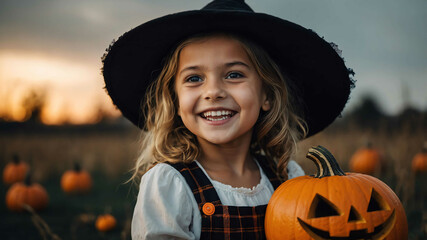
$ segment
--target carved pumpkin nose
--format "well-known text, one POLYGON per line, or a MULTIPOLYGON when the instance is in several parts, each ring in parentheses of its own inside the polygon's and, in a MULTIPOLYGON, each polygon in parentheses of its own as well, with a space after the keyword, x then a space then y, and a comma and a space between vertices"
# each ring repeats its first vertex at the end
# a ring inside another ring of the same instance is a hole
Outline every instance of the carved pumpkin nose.
POLYGON ((352 206, 351 206, 349 215, 348 222, 355 222, 357 223, 362 222, 366 222, 366 221, 360 213, 352 206))

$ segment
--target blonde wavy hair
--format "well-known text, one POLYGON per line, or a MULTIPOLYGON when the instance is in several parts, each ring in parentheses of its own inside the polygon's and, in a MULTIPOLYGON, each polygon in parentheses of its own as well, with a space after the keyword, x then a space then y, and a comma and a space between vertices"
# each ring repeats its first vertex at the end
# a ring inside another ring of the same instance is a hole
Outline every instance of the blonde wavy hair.
POLYGON ((186 128, 177 113, 177 96, 175 92, 174 79, 177 70, 180 53, 183 48, 193 43, 202 41, 214 36, 222 36, 239 41, 248 55, 260 77, 271 107, 269 111, 265 112, 261 111, 259 118, 254 127, 251 146, 251 153, 265 155, 268 160, 277 164, 277 173, 283 180, 287 179, 286 165, 296 148, 296 143, 306 135, 307 131, 306 123, 300 115, 296 114, 291 94, 287 85, 287 80, 275 63, 264 50, 246 39, 234 35, 222 33, 212 33, 192 37, 180 43, 169 57, 158 77, 147 89, 142 108, 145 120, 145 126, 141 138, 141 151, 135 165, 131 179, 133 180, 140 177, 151 167, 157 163, 164 162, 174 163, 179 162, 189 163, 198 158, 201 153, 196 136, 186 128))

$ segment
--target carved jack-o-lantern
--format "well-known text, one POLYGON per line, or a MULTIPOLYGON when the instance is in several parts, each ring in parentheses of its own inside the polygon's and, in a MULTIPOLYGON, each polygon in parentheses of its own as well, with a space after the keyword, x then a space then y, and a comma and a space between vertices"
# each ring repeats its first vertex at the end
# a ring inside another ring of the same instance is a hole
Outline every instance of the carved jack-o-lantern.
POLYGON ((371 176, 358 173, 344 173, 340 168, 331 153, 323 147, 319 146, 310 149, 307 155, 316 165, 318 169, 316 176, 303 176, 286 181, 275 191, 267 207, 265 219, 265 230, 267 239, 391 239, 408 239, 408 227, 405 212, 398 198, 388 186, 379 180, 371 176))

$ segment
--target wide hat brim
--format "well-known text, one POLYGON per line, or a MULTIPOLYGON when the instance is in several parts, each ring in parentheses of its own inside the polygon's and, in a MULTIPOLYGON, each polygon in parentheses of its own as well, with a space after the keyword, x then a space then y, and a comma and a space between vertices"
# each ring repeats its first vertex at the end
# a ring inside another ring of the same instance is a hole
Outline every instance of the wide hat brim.
POLYGON ((104 58, 103 74, 107 90, 114 103, 121 111, 123 115, 140 128, 144 126, 141 103, 144 98, 146 89, 158 76, 163 66, 165 59, 176 46, 180 42, 193 35, 211 32, 227 32, 248 38, 264 48, 289 79, 295 93, 301 100, 296 108, 301 110, 309 129, 308 136, 313 135, 331 124, 343 109, 348 99, 352 82, 344 62, 331 45, 312 31, 293 23, 267 14, 235 10, 211 10, 203 9, 172 14, 145 23, 124 34, 108 49, 108 53, 104 58))

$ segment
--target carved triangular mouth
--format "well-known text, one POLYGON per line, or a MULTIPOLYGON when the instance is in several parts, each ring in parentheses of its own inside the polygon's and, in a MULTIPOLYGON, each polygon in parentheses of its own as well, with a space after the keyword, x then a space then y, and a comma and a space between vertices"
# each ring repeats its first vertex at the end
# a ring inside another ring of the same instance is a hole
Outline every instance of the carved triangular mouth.
POLYGON ((395 209, 391 214, 385 222, 375 227, 373 232, 369 233, 368 234, 367 229, 355 230, 350 231, 349 236, 345 237, 338 237, 330 236, 329 232, 311 226, 298 217, 297 218, 299 222, 302 227, 310 236, 316 240, 354 240, 367 239, 380 240, 385 238, 390 232, 395 224, 396 218, 395 213, 395 209))

